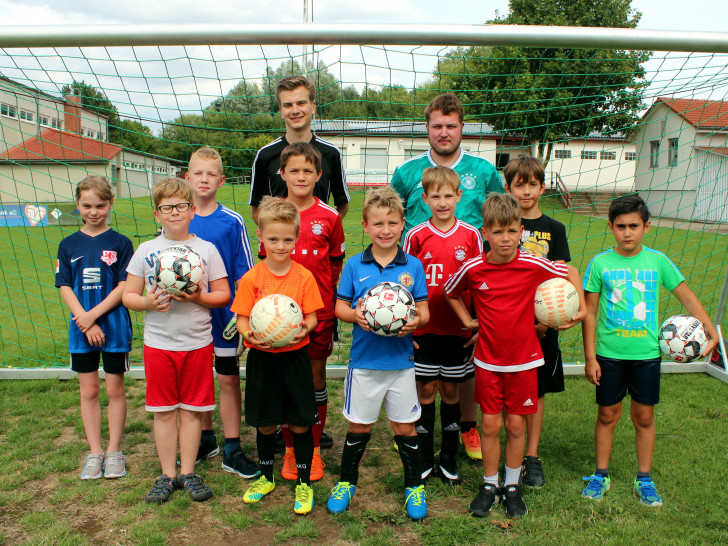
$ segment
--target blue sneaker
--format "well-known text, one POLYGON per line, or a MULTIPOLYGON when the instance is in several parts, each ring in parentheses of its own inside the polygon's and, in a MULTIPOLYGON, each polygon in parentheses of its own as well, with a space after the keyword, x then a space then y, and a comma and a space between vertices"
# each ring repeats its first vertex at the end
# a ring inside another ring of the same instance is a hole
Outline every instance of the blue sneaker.
POLYGON ((642 505, 654 507, 658 507, 663 505, 662 499, 657 492, 654 484, 650 478, 644 478, 640 479, 635 479, 634 484, 634 490, 642 505))
POLYGON ((414 520, 420 520, 426 517, 427 513, 427 505, 425 495, 424 485, 413 488, 408 487, 405 491, 406 498, 406 502, 405 504, 408 516, 414 520))
POLYGON ((356 489, 356 485, 352 485, 348 482, 338 482, 334 487, 327 502, 327 508, 330 513, 334 514, 343 512, 347 509, 356 489))
POLYGON ((581 478, 584 480, 589 482, 588 483, 581 493, 582 496, 598 501, 603 500, 604 495, 610 488, 610 478, 594 474, 590 476, 581 478))

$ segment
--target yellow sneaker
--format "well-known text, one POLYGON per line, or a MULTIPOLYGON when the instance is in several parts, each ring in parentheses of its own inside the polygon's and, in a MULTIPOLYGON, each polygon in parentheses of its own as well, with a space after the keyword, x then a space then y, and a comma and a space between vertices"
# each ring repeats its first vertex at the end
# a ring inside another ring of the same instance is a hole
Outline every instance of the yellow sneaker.
POLYGON ((275 489, 275 481, 268 481, 265 476, 261 475, 256 481, 251 484, 244 494, 243 499, 245 503, 255 503, 260 501, 265 496, 275 489))
POLYGON ((308 485, 302 483, 296 486, 294 508, 294 512, 299 515, 304 515, 310 513, 313 507, 314 499, 313 489, 308 485))
POLYGON ((462 444, 468 457, 474 460, 482 460, 481 442, 477 427, 474 427, 467 432, 461 433, 460 438, 462 444))
POLYGON ((295 454, 292 448, 290 451, 286 451, 283 462, 283 466, 281 472, 281 477, 286 480, 293 481, 298 480, 298 473, 296 463, 295 454))
POLYGON ((323 478, 324 474, 324 469, 325 465, 322 460, 320 453, 314 453, 311 466, 310 477, 310 481, 317 481, 323 478))

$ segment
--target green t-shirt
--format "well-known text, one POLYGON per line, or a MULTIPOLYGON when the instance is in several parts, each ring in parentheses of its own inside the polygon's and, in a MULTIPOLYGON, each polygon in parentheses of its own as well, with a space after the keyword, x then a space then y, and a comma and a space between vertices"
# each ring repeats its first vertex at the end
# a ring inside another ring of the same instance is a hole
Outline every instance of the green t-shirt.
POLYGON ((639 254, 632 257, 621 256, 613 248, 603 252, 591 259, 584 278, 584 291, 599 293, 599 314, 596 331, 596 353, 603 357, 627 360, 636 360, 656 358, 660 356, 658 341, 659 290, 661 285, 671 291, 684 281, 684 276, 665 254, 643 246, 639 254))
MULTIPOLYGON (((454 214, 457 218, 479 229, 482 225, 482 205, 488 193, 504 193, 504 188, 496 169, 490 161, 467 152, 461 148, 459 158, 449 167, 456 171, 460 178, 460 188, 463 192, 454 214)), ((421 181, 423 169, 437 165, 431 156, 431 149, 425 153, 414 157, 398 166, 392 177, 391 186, 403 198, 405 209, 405 226, 402 240, 411 228, 426 221, 432 216, 431 211, 424 201, 421 181)))

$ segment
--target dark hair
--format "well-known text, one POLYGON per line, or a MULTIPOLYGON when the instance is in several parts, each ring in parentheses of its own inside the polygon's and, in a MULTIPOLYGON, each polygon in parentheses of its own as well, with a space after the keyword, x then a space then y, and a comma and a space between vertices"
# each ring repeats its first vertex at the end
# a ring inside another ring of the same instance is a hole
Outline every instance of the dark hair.
POLYGON ((315 100, 316 87, 313 82, 304 76, 298 75, 294 76, 289 76, 285 77, 278 82, 276 86, 275 94, 277 102, 280 104, 280 91, 291 91, 299 87, 303 86, 307 89, 309 96, 309 100, 313 103, 315 100))
POLYGON ((314 146, 307 142, 294 142, 283 149, 280 158, 280 172, 284 171, 290 158, 296 156, 303 156, 305 160, 313 164, 317 173, 321 171, 321 154, 314 146))
POLYGON ((636 212, 639 213, 645 225, 649 220, 650 214, 646 204, 638 194, 630 194, 614 199, 610 205, 608 213, 608 218, 610 223, 613 223, 617 216, 636 212))
POLYGON ((464 109, 461 101, 454 93, 446 93, 438 96, 431 100, 431 101, 424 110, 424 114, 427 122, 429 123, 431 113, 435 111, 441 111, 443 115, 447 115, 453 112, 457 113, 460 122, 463 122, 464 116, 464 109))
POLYGON ((530 181, 532 174, 543 186, 545 181, 545 170, 542 161, 536 158, 527 156, 523 156, 510 160, 503 169, 503 173, 507 187, 514 181, 517 177, 521 182, 526 182, 530 181))

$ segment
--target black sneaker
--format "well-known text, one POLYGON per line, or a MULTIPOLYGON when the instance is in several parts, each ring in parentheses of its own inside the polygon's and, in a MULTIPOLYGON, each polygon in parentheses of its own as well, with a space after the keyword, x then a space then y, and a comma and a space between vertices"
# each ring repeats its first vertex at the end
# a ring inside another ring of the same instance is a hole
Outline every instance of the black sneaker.
POLYGON ((260 470, 257 464, 246 456, 239 448, 228 457, 223 455, 222 469, 240 476, 247 479, 254 478, 260 474, 260 470))
POLYGON ((177 479, 177 487, 185 489, 194 501, 203 501, 213 497, 213 492, 203 481, 201 477, 193 473, 190 474, 180 475, 177 479))
POLYGON ((155 481, 154 485, 145 498, 146 503, 152 503, 161 504, 167 501, 176 487, 176 481, 168 476, 163 474, 155 481))
POLYGON ((505 509, 507 515, 511 518, 521 517, 526 515, 528 511, 522 497, 521 488, 519 485, 510 485, 502 487, 502 492, 501 501, 505 509))
POLYGON ((282 453, 286 451, 286 446, 285 441, 283 437, 281 428, 276 429, 276 436, 275 441, 276 439, 275 453, 282 453))
POLYGON ((521 483, 527 487, 536 488, 542 488, 545 484, 545 480, 542 463, 537 457, 527 456, 523 460, 521 471, 521 483))
POLYGON ((323 430, 321 435, 320 442, 320 448, 328 449, 329 448, 333 447, 333 438, 324 431, 323 430))
POLYGON ((498 487, 488 483, 484 483, 479 488, 478 493, 474 500, 471 503, 468 512, 477 517, 485 517, 490 513, 492 506, 498 502, 500 496, 498 487))
POLYGON ((459 473, 456 459, 448 455, 441 453, 439 459, 439 469, 442 482, 446 485, 459 485, 462 481, 459 473))
POLYGON ((201 440, 196 459, 196 464, 200 463, 206 458, 210 458, 215 456, 219 454, 220 450, 215 439, 211 442, 204 442, 201 440))

